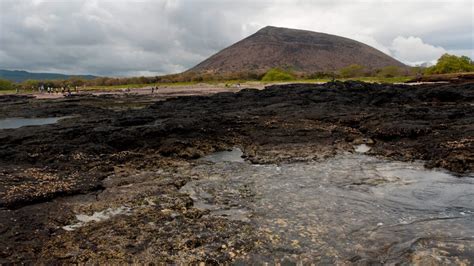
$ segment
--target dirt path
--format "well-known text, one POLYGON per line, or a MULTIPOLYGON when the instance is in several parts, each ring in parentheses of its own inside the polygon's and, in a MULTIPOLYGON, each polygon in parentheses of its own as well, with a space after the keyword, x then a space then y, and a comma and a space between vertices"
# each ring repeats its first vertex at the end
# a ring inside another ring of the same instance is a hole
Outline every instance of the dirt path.
MULTIPOLYGON (((244 84, 239 87, 235 86, 235 85, 227 87, 223 85, 198 84, 194 85, 172 86, 158 86, 158 89, 152 93, 152 88, 151 86, 139 88, 130 88, 130 92, 125 89, 105 90, 90 90, 80 91, 79 93, 73 92, 70 94, 75 95, 83 95, 87 94, 98 95, 123 95, 127 94, 142 95, 147 95, 155 97, 165 97, 165 98, 178 96, 201 95, 205 95, 223 92, 236 92, 246 88, 254 88, 263 89, 266 85, 258 83, 253 83, 249 84, 244 84)), ((53 99, 64 98, 66 94, 58 93, 36 93, 32 94, 27 94, 35 97, 38 99, 53 99)))

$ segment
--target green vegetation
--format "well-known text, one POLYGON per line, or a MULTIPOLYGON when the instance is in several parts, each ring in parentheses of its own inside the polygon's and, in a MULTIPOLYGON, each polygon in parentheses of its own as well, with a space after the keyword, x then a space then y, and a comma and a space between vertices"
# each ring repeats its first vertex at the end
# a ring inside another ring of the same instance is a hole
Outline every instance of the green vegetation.
POLYGON ((470 58, 466 56, 462 56, 458 57, 459 56, 451 55, 446 53, 439 58, 436 65, 433 66, 426 69, 425 74, 441 74, 452 73, 469 72, 474 71, 474 62, 470 58))
POLYGON ((338 76, 337 73, 333 72, 314 72, 316 73, 312 73, 307 76, 308 79, 317 79, 328 80, 332 80, 332 79, 337 77, 338 76))
POLYGON ((266 72, 266 74, 262 77, 261 81, 265 82, 280 81, 288 81, 295 80, 295 76, 292 72, 283 70, 278 68, 273 68, 266 72))
POLYGON ((14 85, 11 81, 3 79, 0 79, 0 90, 12 90, 14 89, 14 85))
POLYGON ((392 78, 397 77, 406 76, 407 73, 406 72, 403 68, 395 66, 388 66, 379 70, 378 74, 377 75, 378 77, 387 78, 392 78))
POLYGON ((360 65, 354 64, 353 64, 339 70, 339 74, 342 78, 346 78, 361 77, 366 75, 365 71, 366 72, 364 67, 360 65))
POLYGON ((396 66, 389 66, 379 69, 368 69, 363 66, 355 64, 353 64, 339 70, 337 77, 346 79, 349 78, 358 78, 359 80, 362 78, 367 78, 374 79, 374 77, 381 79, 387 78, 404 77, 412 75, 411 71, 407 68, 404 68, 396 66))
POLYGON ((401 83, 406 82, 413 79, 413 76, 405 76, 387 77, 383 77, 378 76, 374 77, 362 77, 347 79, 342 79, 342 81, 347 80, 354 80, 367 82, 372 83, 401 83))

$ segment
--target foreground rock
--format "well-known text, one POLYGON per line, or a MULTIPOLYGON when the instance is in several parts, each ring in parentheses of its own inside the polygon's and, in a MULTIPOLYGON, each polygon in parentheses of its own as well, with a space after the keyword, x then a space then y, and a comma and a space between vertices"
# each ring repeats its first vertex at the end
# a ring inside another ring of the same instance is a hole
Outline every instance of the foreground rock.
POLYGON ((196 159, 213 152, 240 146, 247 161, 260 164, 320 161, 343 152, 353 152, 355 145, 364 144, 371 148, 366 153, 403 161, 423 160, 426 166, 443 168, 460 175, 474 172, 474 84, 409 86, 368 84, 355 82, 315 85, 303 84, 271 86, 263 90, 248 89, 233 93, 222 93, 211 96, 182 97, 157 102, 142 95, 82 96, 68 99, 38 100, 26 97, 0 97, 0 118, 74 116, 50 125, 0 130, 0 246, 0 263, 15 262, 50 262, 60 260, 64 262, 195 262, 204 261, 216 263, 245 258, 247 253, 267 244, 255 239, 253 223, 207 215, 206 210, 196 209, 191 198, 179 189, 191 180, 204 178, 193 169, 204 163, 196 159), (77 226, 84 217, 92 221, 77 226))

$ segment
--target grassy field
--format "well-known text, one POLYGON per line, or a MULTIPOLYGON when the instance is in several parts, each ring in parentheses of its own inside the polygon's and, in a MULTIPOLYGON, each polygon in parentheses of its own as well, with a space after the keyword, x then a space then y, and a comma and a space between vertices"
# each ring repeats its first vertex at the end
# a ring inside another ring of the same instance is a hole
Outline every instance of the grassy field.
MULTIPOLYGON (((395 77, 391 78, 371 77, 361 77, 357 78, 340 78, 335 80, 338 81, 347 81, 351 80, 360 81, 371 83, 402 83, 410 80, 414 77, 395 77)), ((332 80, 328 78, 324 78, 326 79, 301 79, 290 81, 283 81, 281 82, 290 83, 322 83, 329 82, 332 80)), ((274 82, 263 82, 259 81, 263 84, 265 84, 280 83, 276 81, 274 82)), ((254 82, 260 82, 258 81, 257 81, 254 82)))
MULTIPOLYGON (((20 90, 18 94, 31 94, 39 92, 36 90, 29 89, 27 90, 23 89, 21 90, 20 90)), ((14 89, 10 90, 0 90, 0 95, 13 94, 17 94, 16 90, 14 89)))
POLYGON ((5 94, 14 94, 17 92, 14 90, 0 90, 0 95, 5 94))
POLYGON ((373 82, 378 83, 404 83, 414 78, 411 76, 403 76, 401 77, 393 77, 389 78, 379 77, 363 77, 359 78, 343 79, 341 80, 355 80, 373 83, 373 82))

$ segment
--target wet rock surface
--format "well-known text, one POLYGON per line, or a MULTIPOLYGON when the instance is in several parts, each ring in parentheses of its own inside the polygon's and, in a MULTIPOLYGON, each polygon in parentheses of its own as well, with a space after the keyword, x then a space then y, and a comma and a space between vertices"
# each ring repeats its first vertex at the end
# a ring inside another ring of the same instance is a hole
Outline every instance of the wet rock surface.
MULTIPOLYGON (((474 170, 474 84, 451 84, 411 86, 370 84, 355 82, 338 83, 320 85, 302 84, 271 86, 263 90, 246 89, 238 92, 173 98, 165 101, 143 95, 78 96, 66 99, 40 100, 18 96, 0 96, 0 119, 16 117, 28 118, 73 117, 54 124, 0 130, 0 247, 0 263, 15 262, 177 262, 210 262, 274 260, 362 263, 369 262, 430 262, 434 255, 419 246, 451 245, 452 249, 439 249, 448 262, 464 262, 473 256, 471 208, 464 206, 462 210, 468 220, 453 219, 436 227, 440 230, 454 228, 468 232, 464 240, 438 242, 433 237, 423 237, 410 244, 403 238, 393 246, 408 245, 400 253, 369 249, 355 240, 351 245, 325 243, 325 249, 312 248, 313 254, 306 249, 312 245, 307 238, 277 243, 274 238, 265 235, 257 208, 246 203, 256 199, 254 183, 246 183, 229 195, 219 196, 219 187, 205 193, 205 203, 200 195, 188 189, 192 182, 211 179, 220 180, 228 173, 242 173, 253 164, 270 165, 293 165, 325 162, 346 152, 363 152, 365 156, 381 156, 388 159, 408 162, 420 159, 427 168, 443 168, 465 180, 474 170), (230 152, 231 163, 220 162, 215 155, 212 160, 198 159, 215 152, 231 150, 238 146, 242 153, 230 152), (71 230, 64 230, 65 226, 77 224, 85 217, 100 217, 85 223, 71 230), (214 208, 200 208, 199 200, 214 208), (221 202, 228 207, 223 209, 212 204, 221 202), (247 162, 241 162, 234 154, 242 156, 247 162)), ((350 191, 387 182, 374 175, 348 185, 350 191)), ((317 231, 316 242, 331 238, 331 232, 317 231)), ((368 223, 362 222, 361 235, 369 234, 368 223)), ((282 218, 270 216, 269 221, 289 222, 282 218)), ((344 168, 346 179, 351 180, 350 169, 344 168)), ((272 231, 272 235, 284 239, 285 234, 272 231)), ((375 244, 385 239, 372 234, 375 244)), ((420 226, 420 231, 428 231, 427 227, 420 226)), ((359 224, 346 220, 347 225, 359 224)), ((322 182, 315 178, 315 186, 322 182)))
POLYGON ((230 220, 250 221, 256 228, 257 241, 253 249, 242 258, 246 261, 271 263, 289 261, 293 262, 335 264, 343 262, 355 262, 363 264, 384 263, 411 263, 414 256, 422 255, 425 263, 454 264, 458 262, 470 263, 474 249, 474 205, 474 181, 473 176, 457 177, 443 171, 425 169, 420 162, 409 163, 389 161, 365 155, 345 153, 319 162, 308 162, 259 165, 229 161, 199 166, 194 169, 201 177, 186 184, 180 191, 190 195, 196 208, 209 211, 209 217, 224 217, 230 220))

